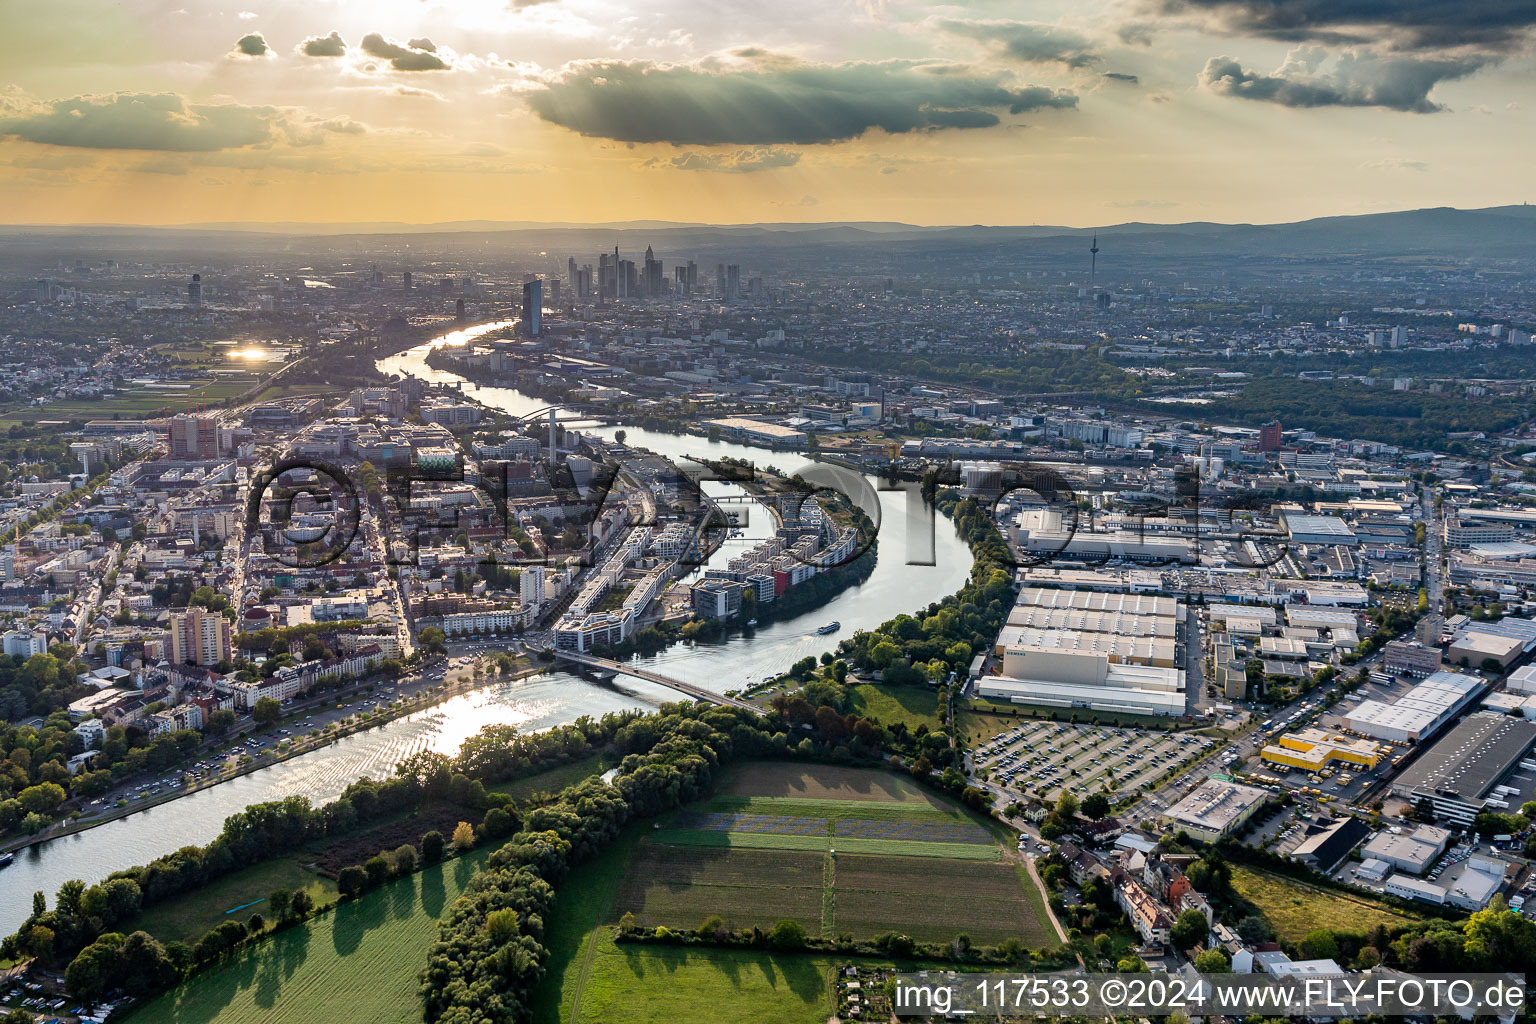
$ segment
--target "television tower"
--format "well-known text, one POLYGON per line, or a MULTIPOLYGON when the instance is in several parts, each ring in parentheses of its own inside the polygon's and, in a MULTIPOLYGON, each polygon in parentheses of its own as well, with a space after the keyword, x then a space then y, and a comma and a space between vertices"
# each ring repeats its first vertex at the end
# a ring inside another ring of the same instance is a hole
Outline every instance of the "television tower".
POLYGON ((1091 260, 1090 292, 1096 297, 1096 261, 1097 255, 1100 250, 1097 245, 1096 234, 1094 234, 1090 250, 1091 260))

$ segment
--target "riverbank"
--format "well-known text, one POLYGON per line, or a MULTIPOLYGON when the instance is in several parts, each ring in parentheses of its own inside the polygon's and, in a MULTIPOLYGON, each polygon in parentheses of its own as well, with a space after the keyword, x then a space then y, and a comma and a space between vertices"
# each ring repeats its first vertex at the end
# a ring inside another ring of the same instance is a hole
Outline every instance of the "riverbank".
MULTIPOLYGON (((377 729, 365 729, 317 749, 265 763, 220 784, 181 792, 175 803, 95 824, 64 838, 26 839, 33 846, 0 873, 0 931, 13 931, 27 916, 32 891, 54 892, 71 877, 94 883, 129 864, 146 863, 181 847, 210 842, 228 817, 250 804, 303 796, 317 806, 331 801, 357 776, 387 778, 400 761, 426 749, 451 755, 484 725, 514 726, 522 733, 540 732, 587 717, 675 701, 676 693, 640 679, 624 681, 622 690, 598 687, 558 668, 511 683, 491 678, 475 689, 445 696, 440 708, 398 718, 377 729)), ((637 666, 720 693, 781 676, 806 657, 818 658, 841 641, 878 628, 899 614, 911 614, 966 585, 974 559, 956 531, 910 514, 906 492, 881 490, 872 478, 870 496, 879 506, 864 506, 879 523, 880 558, 865 581, 838 594, 821 609, 757 627, 750 636, 734 634, 714 644, 674 645, 654 656, 637 658, 637 666), (842 630, 835 636, 818 635, 815 628, 829 619, 841 620, 842 630)), ((627 422, 614 427, 580 428, 610 439, 623 428, 627 444, 673 460, 772 462, 785 477, 808 471, 816 463, 797 453, 752 448, 731 442, 648 430, 627 422)), ((455 385, 464 379, 425 366, 427 345, 463 343, 495 325, 466 325, 436 340, 379 361, 385 375, 413 375, 429 383, 455 385)), ((550 403, 501 386, 465 390, 479 404, 518 417, 549 407, 550 403)), ((734 485, 705 483, 711 493, 743 495, 734 485)), ((710 560, 722 566, 732 553, 728 546, 710 560)))
POLYGON ((287 749, 272 749, 252 758, 248 764, 240 764, 214 778, 181 787, 174 791, 136 801, 129 806, 115 807, 100 814, 72 820, 45 832, 0 844, 0 853, 20 853, 34 846, 80 834, 100 826, 200 793, 300 756, 324 749, 352 736, 360 734, 465 694, 497 684, 535 677, 547 673, 552 666, 533 665, 512 674, 443 684, 406 699, 405 703, 391 705, 374 712, 346 727, 324 732, 319 736, 296 738, 287 749))

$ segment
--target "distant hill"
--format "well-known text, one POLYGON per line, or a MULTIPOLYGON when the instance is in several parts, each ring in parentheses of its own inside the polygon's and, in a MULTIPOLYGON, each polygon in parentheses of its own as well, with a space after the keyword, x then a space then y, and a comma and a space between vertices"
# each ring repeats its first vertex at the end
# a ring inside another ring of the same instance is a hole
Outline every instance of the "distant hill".
POLYGON ((597 251, 617 245, 631 251, 649 244, 671 252, 746 246, 768 248, 907 244, 914 247, 1024 246, 1037 253, 1078 251, 1096 234, 1105 251, 1151 256, 1288 255, 1435 255, 1454 258, 1505 257, 1536 252, 1536 206, 1521 205, 1462 210, 1447 207, 1323 218, 1280 224, 1224 224, 1204 221, 1170 224, 1131 222, 1084 227, 1052 226, 923 226, 892 222, 812 222, 717 225, 645 220, 605 223, 462 221, 428 224, 381 222, 310 224, 296 222, 191 224, 163 227, 116 225, 40 226, 0 226, 0 235, 33 239, 88 236, 186 244, 267 237, 272 241, 307 239, 372 244, 399 237, 401 245, 438 245, 446 248, 483 242, 521 247, 564 247, 576 251, 597 251))

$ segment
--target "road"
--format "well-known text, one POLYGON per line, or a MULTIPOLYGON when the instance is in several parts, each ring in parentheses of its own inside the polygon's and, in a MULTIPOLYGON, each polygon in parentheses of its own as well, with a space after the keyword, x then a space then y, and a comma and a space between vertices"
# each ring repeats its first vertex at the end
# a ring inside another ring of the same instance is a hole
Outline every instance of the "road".
POLYGON ((1435 505, 1433 490, 1430 485, 1421 483, 1419 487, 1421 514, 1426 530, 1425 550, 1424 550, 1428 612, 1443 615, 1444 573, 1442 546, 1442 526, 1439 513, 1435 505))

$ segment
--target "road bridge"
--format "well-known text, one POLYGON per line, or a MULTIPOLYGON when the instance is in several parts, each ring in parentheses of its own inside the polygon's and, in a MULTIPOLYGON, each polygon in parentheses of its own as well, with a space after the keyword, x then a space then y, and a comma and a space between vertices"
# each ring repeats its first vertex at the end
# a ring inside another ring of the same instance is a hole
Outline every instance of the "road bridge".
POLYGON ((654 672, 629 664, 567 650, 556 649, 552 652, 556 658, 595 668, 599 668, 635 677, 670 688, 699 700, 749 711, 761 715, 762 709, 746 701, 724 695, 654 672))

